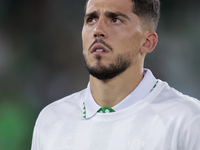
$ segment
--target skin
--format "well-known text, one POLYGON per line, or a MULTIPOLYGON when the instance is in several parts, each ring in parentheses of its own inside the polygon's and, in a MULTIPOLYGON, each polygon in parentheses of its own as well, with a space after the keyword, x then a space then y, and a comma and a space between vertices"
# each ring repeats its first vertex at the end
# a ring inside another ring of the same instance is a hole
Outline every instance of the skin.
POLYGON ((117 76, 111 79, 107 80, 100 80, 90 75, 90 82, 91 90, 94 100, 102 107, 107 106, 112 107, 120 102, 135 89, 142 79, 143 77, 143 69, 144 59, 147 53, 151 52, 155 47, 157 43, 158 38, 156 33, 151 30, 152 26, 146 24, 136 15, 132 12, 133 4, 132 0, 89 0, 88 5, 87 3, 83 28, 82 30, 83 52, 86 62, 89 66, 100 70, 102 65, 108 67, 110 64, 115 63, 116 58, 120 55, 127 58, 131 61, 131 65, 124 72, 117 76), (92 52, 94 47, 99 47, 104 49, 104 52, 92 52), (101 40, 105 41, 106 45, 100 42, 93 44, 95 40, 101 40))

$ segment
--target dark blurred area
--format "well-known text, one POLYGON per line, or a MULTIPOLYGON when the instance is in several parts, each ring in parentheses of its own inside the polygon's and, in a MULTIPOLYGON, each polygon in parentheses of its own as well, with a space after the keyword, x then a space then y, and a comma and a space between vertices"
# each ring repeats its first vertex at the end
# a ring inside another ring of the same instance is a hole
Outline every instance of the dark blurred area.
MULTIPOLYGON (((0 0, 0 150, 25 150, 30 149, 33 128, 36 118, 43 107, 52 102, 86 87, 88 82, 88 76, 82 55, 81 33, 83 22, 85 0, 4 0, 0 0)), ((155 76, 160 79, 167 81, 169 85, 188 95, 198 98, 200 98, 200 94, 199 90, 200 85, 200 81, 198 77, 200 71, 199 67, 200 61, 199 57, 200 53, 199 49, 200 45, 200 0, 194 0, 189 1, 183 0, 161 0, 161 18, 157 32, 159 37, 159 42, 155 50, 150 54, 148 54, 145 63, 145 67, 151 69, 155 76)))

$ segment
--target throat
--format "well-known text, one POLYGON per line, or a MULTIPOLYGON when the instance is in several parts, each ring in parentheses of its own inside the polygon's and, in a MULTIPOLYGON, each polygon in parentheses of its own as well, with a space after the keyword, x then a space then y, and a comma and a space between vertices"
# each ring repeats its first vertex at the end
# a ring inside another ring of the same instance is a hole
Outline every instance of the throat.
POLYGON ((131 72, 129 68, 128 70, 116 77, 108 80, 100 80, 91 75, 90 76, 90 86, 92 94, 93 97, 97 104, 101 106, 102 107, 107 106, 112 107, 116 105, 122 101, 124 99, 138 86, 141 81, 143 77, 143 73, 142 73, 135 75, 132 70, 131 72), (130 75, 131 73, 132 75, 132 76, 130 75))
POLYGON ((118 104, 119 103, 128 95, 133 91, 133 89, 129 89, 128 86, 124 85, 116 84, 118 83, 114 84, 113 85, 112 81, 109 80, 105 81, 101 81, 101 84, 96 85, 92 86, 91 84, 91 90, 93 97, 97 104, 101 106, 102 107, 107 106, 112 107, 118 104))

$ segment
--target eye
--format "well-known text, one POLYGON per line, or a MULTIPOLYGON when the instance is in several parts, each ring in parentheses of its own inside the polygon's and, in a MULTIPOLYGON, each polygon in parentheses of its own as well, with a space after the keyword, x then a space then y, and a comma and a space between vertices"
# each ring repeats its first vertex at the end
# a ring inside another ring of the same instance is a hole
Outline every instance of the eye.
POLYGON ((87 18, 86 21, 88 24, 92 24, 96 22, 96 20, 95 19, 90 17, 91 18, 87 18))
POLYGON ((112 18, 112 22, 116 23, 116 24, 124 22, 120 19, 118 18, 112 18))

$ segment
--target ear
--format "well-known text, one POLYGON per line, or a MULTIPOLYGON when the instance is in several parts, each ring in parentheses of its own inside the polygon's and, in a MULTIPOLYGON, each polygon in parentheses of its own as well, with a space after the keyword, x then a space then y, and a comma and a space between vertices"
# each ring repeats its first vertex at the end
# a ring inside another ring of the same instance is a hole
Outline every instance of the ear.
POLYGON ((158 41, 158 37, 156 33, 154 32, 149 32, 149 30, 146 34, 145 40, 143 45, 140 51, 142 55, 144 53, 149 53, 153 51, 156 46, 158 41))

